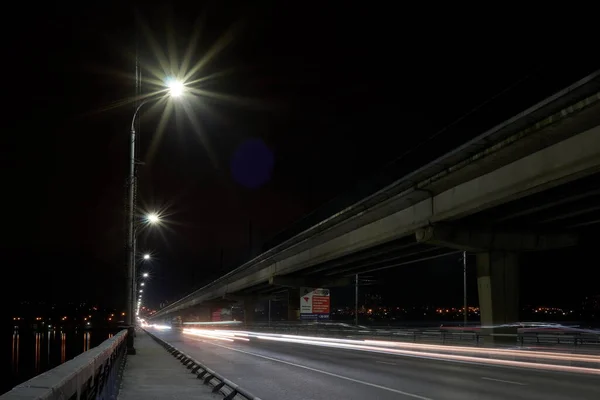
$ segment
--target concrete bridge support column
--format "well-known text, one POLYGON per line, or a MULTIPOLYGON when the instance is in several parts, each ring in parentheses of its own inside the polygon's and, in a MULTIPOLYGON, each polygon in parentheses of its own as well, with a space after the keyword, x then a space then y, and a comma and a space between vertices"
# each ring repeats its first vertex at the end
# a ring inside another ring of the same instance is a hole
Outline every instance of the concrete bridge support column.
MULTIPOLYGON (((541 251, 576 245, 579 239, 578 235, 535 232, 520 232, 498 231, 487 229, 464 228, 446 224, 438 224, 416 231, 416 241, 421 243, 467 251, 476 254, 477 264, 478 290, 482 326, 492 326, 517 322, 519 314, 518 301, 518 273, 518 254, 527 251, 541 251)), ((504 333, 516 333, 517 328, 494 328, 491 333, 489 328, 486 333, 497 335, 504 333)), ((487 342, 508 342, 514 344, 516 339, 512 337, 492 336, 487 342)))
POLYGON ((300 320, 300 288, 289 288, 287 296, 288 296, 288 321, 296 321, 300 320))
POLYGON ((288 288, 288 321, 298 321, 300 317, 300 288, 288 288))
POLYGON ((509 336, 500 336, 504 334, 513 334, 517 332, 517 328, 496 328, 497 325, 508 324, 518 322, 519 318, 519 303, 518 299, 519 289, 519 275, 518 254, 514 252, 491 251, 487 252, 477 253, 476 257, 477 277, 481 322, 483 329, 483 333, 495 335, 490 338, 486 337, 485 341, 493 344, 514 343, 516 338, 509 336))
POLYGON ((246 299, 243 301, 244 313, 244 323, 247 325, 252 324, 254 321, 256 304, 256 300, 246 299))

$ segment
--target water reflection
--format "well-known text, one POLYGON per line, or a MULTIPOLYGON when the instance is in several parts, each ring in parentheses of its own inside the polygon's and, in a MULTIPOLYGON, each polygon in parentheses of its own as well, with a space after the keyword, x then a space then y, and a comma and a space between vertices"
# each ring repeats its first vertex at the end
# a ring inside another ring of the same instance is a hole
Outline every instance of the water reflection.
POLYGON ((40 373, 40 364, 41 344, 41 333, 36 333, 35 336, 35 356, 34 369, 36 373, 40 373))
POLYGON ((18 373, 19 369, 19 360, 20 340, 20 336, 18 332, 13 332, 12 343, 12 365, 14 373, 18 373))
POLYGON ((61 332, 61 360, 60 362, 61 364, 65 362, 66 360, 66 334, 63 332, 61 332))
POLYGON ((83 345, 83 350, 84 352, 89 350, 90 349, 91 337, 91 332, 85 332, 83 336, 84 346, 83 345))

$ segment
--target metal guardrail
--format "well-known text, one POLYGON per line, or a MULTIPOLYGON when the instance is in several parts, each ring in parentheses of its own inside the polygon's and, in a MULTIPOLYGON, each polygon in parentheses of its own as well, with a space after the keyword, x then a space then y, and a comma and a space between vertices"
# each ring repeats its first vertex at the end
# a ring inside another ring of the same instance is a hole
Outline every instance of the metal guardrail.
POLYGON ((206 366, 170 344, 149 332, 145 332, 166 349, 172 355, 178 360, 199 379, 206 385, 212 387, 212 392, 222 394, 225 400, 232 400, 237 398, 241 398, 249 400, 262 400, 258 397, 253 395, 247 391, 206 366))
POLYGON ((0 400, 64 400, 113 399, 117 397, 126 357, 126 348, 127 330, 123 330, 98 346, 87 351, 64 363, 15 387, 10 391, 0 396, 0 400))

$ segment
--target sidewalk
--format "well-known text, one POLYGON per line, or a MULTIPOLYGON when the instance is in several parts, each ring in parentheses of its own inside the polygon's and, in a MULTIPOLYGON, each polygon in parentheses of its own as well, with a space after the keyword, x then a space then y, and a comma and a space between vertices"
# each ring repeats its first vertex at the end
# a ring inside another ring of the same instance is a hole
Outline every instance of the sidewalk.
POLYGON ((222 396, 212 393, 210 388, 202 384, 200 380, 142 330, 138 330, 135 342, 136 355, 128 356, 118 399, 123 400, 186 399, 215 400, 224 398, 222 396))

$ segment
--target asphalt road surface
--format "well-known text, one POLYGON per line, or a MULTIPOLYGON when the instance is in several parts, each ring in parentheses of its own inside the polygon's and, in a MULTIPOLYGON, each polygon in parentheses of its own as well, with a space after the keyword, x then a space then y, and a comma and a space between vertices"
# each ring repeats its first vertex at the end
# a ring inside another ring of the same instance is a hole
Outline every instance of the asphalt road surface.
POLYGON ((187 354, 264 400, 301 400, 364 399, 368 400, 407 399, 437 400, 498 399, 534 399, 545 400, 564 399, 575 400, 581 399, 600 400, 600 376, 505 367, 365 352, 354 350, 312 346, 311 345, 257 340, 228 342, 186 335, 176 331, 157 331, 152 328, 152 332, 187 354))

